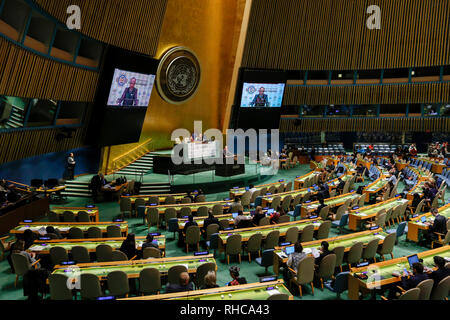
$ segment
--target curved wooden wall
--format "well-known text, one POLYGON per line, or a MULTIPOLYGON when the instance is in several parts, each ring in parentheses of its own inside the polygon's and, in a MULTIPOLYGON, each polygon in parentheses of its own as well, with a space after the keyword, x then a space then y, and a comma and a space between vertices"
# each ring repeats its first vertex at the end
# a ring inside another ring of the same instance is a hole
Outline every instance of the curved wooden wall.
POLYGON ((309 1, 289 0, 254 0, 252 8, 243 59, 241 67, 258 68, 300 70, 340 70, 393 68, 444 65, 450 64, 450 42, 449 37, 450 15, 450 0, 434 0, 430 1, 418 0, 313 0, 309 1), (381 9, 381 30, 369 30, 366 26, 366 21, 369 16, 365 10, 371 5, 378 5, 381 9))
POLYGON ((0 94, 13 96, 59 100, 89 102, 93 101, 95 96, 98 80, 98 73, 90 70, 75 67, 48 59, 33 53, 14 44, 0 37, 0 94))
POLYGON ((301 105, 305 104, 310 105, 343 104, 386 104, 421 103, 450 102, 450 83, 428 83, 426 84, 382 85, 348 86, 318 86, 314 87, 298 86, 287 86, 285 92, 284 105, 301 105))
POLYGON ((332 132, 353 132, 358 131, 375 132, 380 131, 393 132, 416 131, 414 132, 444 131, 448 132, 450 129, 450 118, 428 118, 430 119, 420 118, 392 119, 386 119, 280 119, 280 132, 319 132, 323 131, 332 132))
POLYGON ((68 6, 73 5, 78 5, 81 10, 81 28, 80 32, 97 40, 123 48, 153 56, 155 56, 156 50, 168 0, 34 0, 42 9, 65 24, 69 15, 66 12, 68 6))

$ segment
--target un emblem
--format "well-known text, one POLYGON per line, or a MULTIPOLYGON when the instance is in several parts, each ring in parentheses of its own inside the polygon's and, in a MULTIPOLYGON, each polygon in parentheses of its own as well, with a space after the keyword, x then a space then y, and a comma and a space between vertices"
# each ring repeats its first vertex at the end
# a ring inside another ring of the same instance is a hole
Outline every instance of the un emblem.
POLYGON ((166 52, 163 56, 159 64, 157 74, 157 88, 161 97, 168 102, 174 104, 180 104, 185 102, 193 96, 197 90, 200 82, 200 76, 201 74, 199 61, 194 53, 187 48, 183 47, 174 47, 166 52))

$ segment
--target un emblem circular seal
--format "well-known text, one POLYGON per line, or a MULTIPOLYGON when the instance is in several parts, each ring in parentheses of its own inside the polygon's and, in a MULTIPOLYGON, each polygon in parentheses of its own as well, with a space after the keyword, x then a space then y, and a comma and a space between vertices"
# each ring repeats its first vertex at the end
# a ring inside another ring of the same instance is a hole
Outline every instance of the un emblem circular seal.
POLYGON ((192 51, 185 47, 174 47, 167 51, 162 57, 158 67, 157 76, 157 88, 161 97, 168 102, 174 104, 180 104, 185 102, 193 96, 197 90, 200 82, 201 71, 199 62, 196 56, 192 51))

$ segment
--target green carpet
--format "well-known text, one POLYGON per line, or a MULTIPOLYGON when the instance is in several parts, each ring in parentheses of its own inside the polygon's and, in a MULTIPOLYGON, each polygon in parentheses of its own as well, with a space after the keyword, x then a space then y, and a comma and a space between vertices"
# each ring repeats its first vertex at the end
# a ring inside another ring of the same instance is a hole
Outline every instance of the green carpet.
MULTIPOLYGON (((10 272, 9 264, 5 261, 0 262, 0 300, 22 300, 27 298, 23 296, 22 282, 19 281, 18 288, 14 288, 15 275, 10 272)), ((242 263, 239 265, 241 269, 241 276, 245 277, 249 283, 259 281, 259 276, 264 275, 264 268, 259 266, 256 262, 249 263, 247 257, 243 256, 242 263)), ((412 242, 406 242, 404 235, 395 247, 394 252, 395 257, 405 256, 422 251, 428 250, 428 248, 420 246, 412 242)), ((166 256, 168 257, 189 255, 183 249, 177 246, 177 240, 173 240, 173 233, 169 233, 164 230, 159 230, 155 227, 151 227, 152 232, 161 232, 166 235, 167 240, 166 245, 166 256)), ((297 176, 302 175, 310 171, 309 165, 302 165, 298 167, 288 170, 280 170, 277 175, 268 178, 265 183, 275 182, 282 178, 292 180, 297 176)), ((120 216, 119 206, 117 202, 99 203, 98 206, 100 210, 100 221, 110 221, 114 218, 120 216)), ((302 300, 332 300, 336 299, 336 295, 326 289, 323 290, 316 288, 312 296, 310 288, 305 286, 302 300)), ((222 286, 230 280, 228 269, 223 253, 217 255, 216 259, 218 267, 217 279, 217 283, 222 286)), ((147 231, 147 227, 142 224, 142 218, 129 218, 129 232, 133 232, 137 235, 146 235, 147 231)), ((67 202, 63 206, 83 206, 90 202, 90 199, 76 198, 69 198, 67 202)), ((211 201, 220 200, 228 196, 228 190, 220 193, 207 194, 207 201, 211 201)), ((231 260, 229 265, 238 264, 237 257, 236 260, 231 260)), ((330 233, 330 237, 337 236, 333 228, 330 233)), ((341 294, 341 299, 347 300, 347 293, 341 294)), ((400 182, 399 187, 399 192, 401 192, 403 187, 400 182)), ((272 274, 272 268, 269 268, 269 273, 272 274)), ((301 299, 298 295, 294 299, 301 299)))

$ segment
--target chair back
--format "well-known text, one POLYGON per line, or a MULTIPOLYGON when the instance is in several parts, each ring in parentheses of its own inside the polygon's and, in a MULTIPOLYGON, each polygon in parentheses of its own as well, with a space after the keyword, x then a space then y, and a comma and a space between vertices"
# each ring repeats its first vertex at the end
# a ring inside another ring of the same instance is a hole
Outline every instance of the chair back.
POLYGON ((127 275, 124 271, 122 271, 116 270, 118 271, 113 271, 107 274, 107 283, 109 294, 115 296, 123 296, 129 293, 130 292, 129 283, 127 275))
POLYGON ((181 203, 183 204, 188 203, 192 203, 192 199, 188 197, 185 197, 181 199, 181 203))
POLYGON ((195 244, 197 244, 200 240, 200 228, 197 226, 189 226, 186 231, 186 244, 190 245, 195 244))
POLYGON ((248 207, 250 204, 250 200, 252 196, 252 193, 250 191, 246 191, 241 197, 241 203, 243 207, 248 207))
POLYGON ((210 235, 209 243, 208 248, 209 249, 214 249, 212 250, 218 249, 219 245, 219 233, 214 233, 210 235))
POLYGON ((229 255, 234 255, 239 254, 242 250, 242 236, 239 234, 233 234, 227 238, 226 250, 226 254, 229 255))
POLYGON ((179 230, 178 219, 176 218, 171 218, 168 222, 168 231, 171 232, 177 232, 179 230))
POLYGON ((344 205, 342 205, 337 209, 336 214, 334 218, 335 222, 337 220, 341 220, 342 217, 345 213, 347 209, 348 208, 344 205))
POLYGON ((67 283, 69 278, 66 275, 62 274, 50 274, 48 278, 50 295, 51 300, 71 300, 73 299, 73 295, 72 290, 68 287, 67 283))
POLYGON ((147 213, 147 222, 149 226, 158 225, 159 221, 159 211, 158 209, 154 207, 149 207, 147 213))
POLYGON ((350 272, 342 272, 338 274, 337 273, 334 283, 334 288, 333 288, 335 293, 340 294, 348 289, 348 277, 350 272))
POLYGON ((220 226, 217 224, 211 224, 207 226, 206 231, 206 241, 209 241, 212 234, 217 233, 219 232, 220 226))
POLYGON ((272 202, 270 207, 276 210, 280 204, 281 202, 281 197, 279 196, 275 196, 274 198, 273 196, 272 202))
POLYGON ((293 185, 292 181, 291 181, 287 183, 285 188, 285 192, 288 192, 292 190, 292 183, 293 185))
POLYGON ((83 239, 84 237, 83 231, 79 228, 75 227, 72 227, 69 229, 68 238, 73 239, 83 239))
POLYGON ((260 194, 260 190, 258 190, 254 191, 251 195, 250 199, 250 203, 255 203, 256 199, 256 196, 257 198, 260 194))
POLYGON ((143 259, 154 258, 161 258, 161 252, 159 249, 152 247, 146 247, 143 251, 143 259))
POLYGON ((400 223, 397 228, 396 231, 397 238, 399 238, 401 236, 405 233, 405 230, 407 222, 405 221, 404 221, 400 223))
POLYGON ((434 280, 432 279, 428 279, 419 283, 417 286, 420 290, 419 300, 430 300, 430 298, 434 283, 434 280))
POLYGON ((166 226, 168 226, 169 220, 175 218, 177 218, 177 213, 175 208, 166 208, 164 212, 164 217, 166 224, 166 226))
POLYGON ((66 222, 76 222, 75 216, 73 212, 71 211, 64 211, 63 214, 63 221, 66 222))
POLYGON ((314 225, 310 224, 310 225, 305 226, 302 231, 301 234, 300 238, 300 242, 306 242, 311 241, 313 240, 314 230, 314 225))
POLYGON ((327 220, 327 221, 322 222, 320 226, 319 227, 317 234, 317 240, 324 239, 328 238, 329 233, 332 224, 331 221, 327 220))
POLYGON ((158 269, 154 268, 146 268, 142 270, 141 271, 139 275, 139 292, 145 295, 146 294, 153 294, 161 290, 162 286, 161 285, 161 275, 158 269))
POLYGON ((327 279, 333 276, 334 274, 335 269, 336 265, 336 254, 329 254, 322 258, 322 259, 320 263, 317 275, 320 278, 327 279))
POLYGON ((303 196, 302 194, 297 194, 294 198, 292 204, 293 207, 296 208, 296 206, 300 204, 303 196))
POLYGON ((358 205, 360 208, 364 206, 365 205, 365 201, 366 197, 364 194, 359 198, 358 205))
POLYGON ((89 212, 84 211, 80 211, 77 213, 78 221, 79 222, 90 222, 90 217, 88 213, 89 212))
POLYGON ((332 189, 334 190, 330 191, 330 198, 331 198, 335 197, 337 193, 336 189, 332 189))
POLYGON ((261 258, 261 266, 266 267, 266 268, 273 265, 273 255, 274 249, 267 249, 263 251, 261 258))
POLYGON ((264 188, 263 186, 260 190, 260 195, 263 196, 268 192, 268 188, 266 185, 264 188))
POLYGON ((176 198, 174 196, 170 195, 165 197, 165 201, 164 201, 166 205, 172 204, 176 204, 176 198))
POLYGON ((216 264, 211 262, 209 263, 204 263, 202 264, 197 268, 196 275, 194 282, 196 287, 199 288, 205 284, 204 279, 208 272, 213 271, 215 272, 216 268, 216 264))
POLYGON ((276 186, 274 185, 272 185, 268 188, 267 193, 272 193, 272 194, 276 193, 276 186))
POLYGON ((89 252, 87 248, 83 246, 74 246, 73 248, 72 246, 71 252, 73 260, 78 264, 81 263, 90 263, 90 257, 89 252))
POLYGON ((222 215, 223 213, 223 205, 221 204, 215 204, 212 209, 213 213, 214 216, 218 215, 222 215))
POLYGON ((261 249, 262 239, 262 234, 258 233, 251 235, 247 242, 247 251, 250 252, 256 252, 260 250, 261 249))
POLYGON ((413 288, 409 290, 408 290, 402 294, 400 296, 398 300, 418 300, 420 295, 420 289, 418 288, 413 288))
POLYGON ((447 277, 441 280, 437 285, 432 292, 431 296, 431 300, 443 300, 449 295, 450 285, 450 276, 447 276, 447 277))
POLYGON ((146 204, 146 200, 143 198, 137 198, 134 203, 135 208, 136 212, 140 206, 144 206, 144 208, 146 204))
POLYGON ((297 227, 292 227, 288 229, 286 233, 286 237, 285 238, 286 242, 290 242, 292 244, 296 243, 298 241, 299 231, 297 227))
POLYGON ((208 215, 208 207, 206 206, 202 206, 197 209, 197 216, 200 217, 207 217, 208 215))
POLYGON ((261 226, 270 225, 270 221, 269 217, 266 216, 266 217, 261 218, 259 222, 259 226, 261 226))
POLYGON ((372 240, 371 240, 363 250, 362 257, 362 258, 366 260, 373 259, 375 258, 378 247, 379 240, 380 239, 376 238, 372 240))
POLYGON ((101 287, 99 278, 96 275, 87 273, 82 273, 80 277, 80 288, 81 298, 84 299, 95 299, 103 295, 101 287))
POLYGON ((280 293, 278 294, 274 294, 268 297, 267 300, 289 300, 289 296, 288 294, 284 294, 280 293))
POLYGON ((57 213, 53 211, 50 211, 48 214, 48 218, 49 222, 60 222, 59 217, 57 213))
POLYGON ((388 235, 387 235, 383 241, 382 247, 381 248, 378 252, 383 255, 392 253, 395 244, 396 238, 396 233, 392 233, 388 235))
POLYGON ((320 210, 319 215, 319 216, 324 222, 327 218, 329 213, 330 208, 328 205, 324 207, 320 210))
POLYGON ((307 200, 308 202, 311 196, 311 193, 307 193, 302 199, 302 203, 305 203, 307 200))
POLYGON ((206 196, 201 194, 202 195, 197 195, 195 199, 196 204, 197 203, 201 202, 205 202, 206 200, 206 196))
POLYGON ((49 249, 51 250, 49 250, 51 261, 53 265, 61 265, 62 262, 65 262, 69 260, 68 258, 68 254, 66 249, 62 247, 56 246, 49 249))
POLYGON ((120 212, 122 213, 127 212, 131 212, 132 208, 131 199, 129 198, 120 198, 120 212))
POLYGON ((420 214, 424 205, 425 201, 425 199, 424 199, 420 201, 416 208, 415 213, 416 214, 420 214))
POLYGON ((337 246, 339 247, 335 247, 332 251, 336 256, 336 267, 338 267, 342 266, 344 259, 345 251, 345 247, 343 246, 337 246))
POLYGON ((120 227, 116 225, 111 225, 107 227, 107 237, 110 238, 116 237, 120 237, 122 236, 120 227))
POLYGON ((284 191, 285 186, 284 183, 280 183, 280 184, 276 189, 276 193, 283 193, 284 191))
POLYGON ((113 250, 111 253, 111 261, 127 261, 128 259, 127 255, 123 252, 119 250, 113 250))
POLYGON ((444 246, 448 244, 449 244, 450 240, 450 230, 448 230, 442 243, 443 246, 444 244, 444 246))
POLYGON ((87 231, 87 238, 102 238, 102 232, 100 228, 96 227, 90 227, 87 231))
POLYGON ((184 217, 193 215, 192 214, 192 210, 191 207, 182 207, 180 210, 180 214, 179 212, 180 217, 184 217))
POLYGON ((281 223, 285 223, 290 222, 290 216, 286 215, 282 215, 284 216, 280 216, 278 221, 279 225, 281 223))
POLYGON ((302 285, 305 284, 310 283, 313 281, 314 277, 314 257, 310 256, 308 256, 300 260, 300 261, 297 268, 298 272, 296 277, 296 281, 298 285, 302 285))
POLYGON ((96 260, 99 262, 103 262, 112 261, 112 251, 113 251, 112 247, 106 244, 101 244, 96 247, 96 260))
POLYGON ((382 228, 386 227, 385 226, 386 220, 386 213, 382 213, 378 215, 377 216, 375 220, 375 224, 382 228))
POLYGON ((154 204, 159 205, 160 203, 159 197, 157 196, 149 196, 148 200, 149 202, 149 204, 154 204))
POLYGON ((280 234, 281 233, 277 230, 272 230, 267 236, 264 243, 264 249, 272 249, 276 246, 278 246, 280 234))
POLYGON ((281 205, 285 212, 287 212, 289 210, 291 202, 292 202, 292 195, 289 195, 285 196, 283 200, 281 205))
POLYGON ((26 256, 22 254, 18 253, 12 253, 11 255, 12 263, 14 268, 14 272, 19 276, 24 276, 31 268, 31 264, 26 256))
POLYGON ((348 253, 347 262, 349 265, 357 263, 361 260, 362 256, 363 248, 363 243, 361 242, 356 242, 358 243, 353 244, 350 249, 348 253))
POLYGON ((171 267, 170 267, 168 271, 168 283, 173 284, 178 284, 179 282, 179 278, 180 274, 184 272, 188 272, 188 269, 183 265, 176 265, 171 267))

